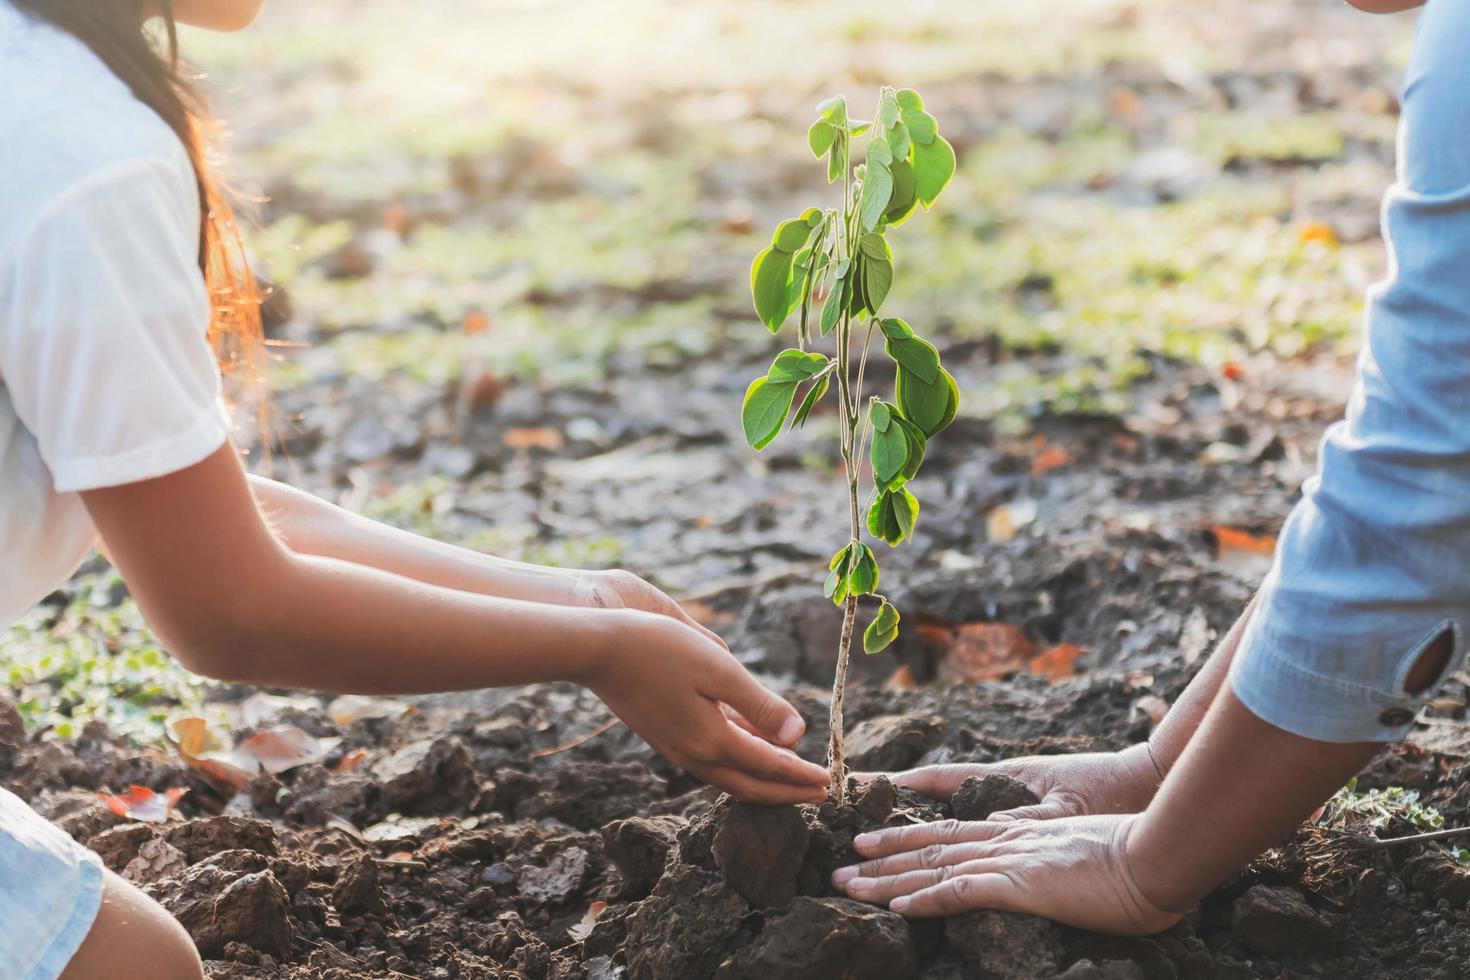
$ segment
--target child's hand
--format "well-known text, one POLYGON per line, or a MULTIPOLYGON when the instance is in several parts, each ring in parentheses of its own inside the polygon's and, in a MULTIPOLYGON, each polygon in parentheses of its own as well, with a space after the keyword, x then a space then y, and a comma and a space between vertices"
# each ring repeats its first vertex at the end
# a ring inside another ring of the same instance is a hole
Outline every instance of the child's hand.
POLYGON ((630 610, 625 615, 622 645, 595 667, 585 683, 625 722, 663 756, 694 775, 747 801, 771 804, 824 801, 829 777, 823 768, 799 759, 789 748, 803 735, 804 721, 789 704, 757 683, 725 647, 699 630, 666 615, 630 610), (722 706, 737 711, 743 722, 736 722, 722 706))
POLYGON ((697 630, 727 650, 729 646, 719 636, 696 621, 676 602, 665 593, 634 573, 619 569, 583 573, 581 588, 588 605, 605 608, 621 608, 647 612, 672 618, 697 630))

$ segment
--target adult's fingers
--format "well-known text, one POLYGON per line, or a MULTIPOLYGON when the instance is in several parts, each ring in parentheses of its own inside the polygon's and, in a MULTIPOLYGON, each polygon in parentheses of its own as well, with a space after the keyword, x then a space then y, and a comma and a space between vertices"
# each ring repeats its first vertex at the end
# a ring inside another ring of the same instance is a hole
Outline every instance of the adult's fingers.
POLYGON ((837 869, 833 874, 833 883, 839 885, 857 878, 881 878, 919 870, 933 870, 1001 854, 1007 852, 1007 841, 993 839, 986 841, 973 841, 951 845, 931 845, 918 849, 837 869))
POLYGON ((907 917, 925 917, 946 916, 980 908, 1018 911, 1019 892, 1013 881, 1006 875, 995 871, 971 875, 960 875, 908 895, 896 897, 889 904, 890 909, 907 917))
POLYGON ((712 761, 713 765, 738 771, 763 781, 825 789, 830 781, 826 769, 802 759, 789 749, 774 745, 741 728, 726 723, 724 737, 717 756, 712 761))
POLYGON ((792 784, 762 780, 736 769, 718 766, 694 772, 700 778, 730 793, 739 799, 749 802, 772 805, 802 803, 820 803, 826 801, 827 793, 825 786, 816 789, 810 784, 792 784))
POLYGON ((1028 819, 1035 820, 1047 820, 1082 815, 1082 810, 1061 795, 1042 800, 1039 804, 1019 807, 1008 810, 993 812, 986 819, 991 822, 1005 822, 1028 819))
POLYGON ((990 858, 875 878, 865 877, 851 879, 844 888, 848 894, 857 899, 877 903, 888 903, 902 896, 907 896, 941 884, 946 881, 957 877, 977 875, 1000 871, 1003 866, 1003 859, 990 858))
POLYGON ((759 683, 727 653, 724 658, 728 663, 712 677, 702 692, 706 697, 727 704, 741 714, 761 737, 781 745, 794 746, 805 732, 805 722, 795 708, 759 683))
POLYGON ((932 798, 948 798, 956 791, 966 778, 984 776, 997 771, 994 765, 978 764, 948 764, 929 766, 888 774, 895 784, 932 798))
POLYGON ((987 840, 999 834, 1007 828, 1007 824, 992 824, 982 821, 961 821, 949 819, 929 823, 890 828, 858 835, 854 841, 854 848, 865 857, 878 858, 935 845, 949 845, 972 841, 987 840))

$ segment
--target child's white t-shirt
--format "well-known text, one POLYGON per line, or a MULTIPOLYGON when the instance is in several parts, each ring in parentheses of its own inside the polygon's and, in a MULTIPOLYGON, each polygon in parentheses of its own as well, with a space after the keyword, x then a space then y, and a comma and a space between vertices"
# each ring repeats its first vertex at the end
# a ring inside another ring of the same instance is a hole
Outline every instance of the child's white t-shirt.
POLYGON ((201 461, 221 446, 228 434, 217 367, 205 335, 211 311, 198 261, 200 210, 196 180, 183 146, 164 122, 134 96, 81 42, 0 1, 0 630, 67 579, 95 545, 96 532, 78 492, 163 476, 201 461))

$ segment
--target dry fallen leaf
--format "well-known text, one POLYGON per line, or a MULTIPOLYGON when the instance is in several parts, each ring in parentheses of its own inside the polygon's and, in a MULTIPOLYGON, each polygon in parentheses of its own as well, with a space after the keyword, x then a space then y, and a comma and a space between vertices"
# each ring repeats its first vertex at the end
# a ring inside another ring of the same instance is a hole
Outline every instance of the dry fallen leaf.
POLYGON ((908 666, 904 665, 896 669, 885 682, 885 687, 894 690, 911 691, 918 690, 919 686, 908 666))
POLYGON ((1022 670, 1035 655, 1034 645, 1026 635, 1016 627, 1005 623, 976 622, 950 626, 920 623, 918 631, 942 652, 938 670, 941 679, 951 682, 975 683, 980 681, 999 679, 1022 670))
POLYGON ((461 332, 467 335, 476 335, 486 333, 491 328, 491 319, 488 314, 480 310, 471 310, 465 314, 461 322, 461 332))
POLYGON ((1054 646, 1028 661, 1027 669, 1031 672, 1045 676, 1054 682, 1075 676, 1074 665, 1083 650, 1078 644, 1063 643, 1054 646))
POLYGON ((121 794, 100 793, 98 799, 117 815, 142 822, 161 823, 166 821, 179 800, 188 792, 188 788, 172 788, 160 794, 140 785, 133 785, 121 794))
POLYGON ((1236 550, 1265 555, 1273 555, 1276 544, 1276 537, 1267 535, 1255 535, 1242 530, 1221 525, 1215 525, 1210 528, 1218 543, 1218 551, 1222 554, 1228 551, 1236 550))
POLYGON ((549 427, 529 427, 527 428, 508 428, 501 439, 508 448, 519 450, 536 448, 555 451, 564 447, 565 439, 561 429, 549 427))
POLYGON ((1073 462, 1073 456, 1068 450, 1060 446, 1052 445, 1045 448, 1033 458, 1030 474, 1033 478, 1038 477, 1052 470, 1066 466, 1073 462))
POLYGON ((341 741, 337 738, 319 739, 292 725, 278 725, 258 731, 232 748, 226 748, 221 739, 212 732, 203 718, 191 717, 177 720, 170 725, 180 757, 189 765, 217 783, 241 790, 261 771, 277 774, 323 758, 341 741))
POLYGON ((567 933, 575 941, 580 942, 585 940, 590 935, 597 920, 607 907, 607 903, 602 901, 594 901, 590 906, 580 922, 567 928, 567 933))
POLYGON ((988 512, 986 519, 987 537, 988 541, 1001 542, 1008 541, 1015 537, 1019 529, 1033 522, 1037 516, 1038 506, 1035 500, 1027 498, 999 505, 988 512))
POLYGON ((335 724, 345 726, 362 719, 395 718, 407 713, 409 706, 397 700, 360 695, 342 695, 335 698, 327 707, 327 715, 335 724))
POLYGON ((181 851, 170 844, 163 837, 152 837, 140 846, 136 855, 125 867, 121 873, 123 878, 135 884, 146 885, 187 869, 187 861, 181 851))
POLYGON ((1135 712, 1145 714, 1155 726, 1159 724, 1168 712, 1170 705, 1163 699, 1155 695, 1144 695, 1136 700, 1133 706, 1135 712))
POLYGON ((1339 240, 1333 227, 1323 222, 1310 222, 1302 227, 1299 232, 1299 240, 1301 244, 1319 243, 1332 247, 1338 246, 1339 240))

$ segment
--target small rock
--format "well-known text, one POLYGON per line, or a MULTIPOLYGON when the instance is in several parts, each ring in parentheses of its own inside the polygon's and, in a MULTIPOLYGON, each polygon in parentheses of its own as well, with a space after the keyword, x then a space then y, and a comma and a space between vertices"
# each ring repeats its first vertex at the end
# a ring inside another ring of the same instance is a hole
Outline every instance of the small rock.
POLYGON ((148 841, 162 836, 162 831, 155 826, 143 823, 131 823, 106 830, 89 838, 86 843, 88 847, 99 855, 107 868, 120 874, 137 855, 141 846, 148 841))
POLYGON ((195 864, 209 856, 223 851, 241 849, 253 851, 266 856, 275 856, 278 852, 278 843, 274 828, 269 822, 258 819, 219 816, 192 820, 172 826, 166 833, 167 841, 182 852, 188 863, 195 864))
POLYGON ((1232 910, 1232 931, 1249 947, 1257 952, 1273 954, 1309 954, 1334 941, 1334 932, 1328 920, 1309 905, 1301 894, 1290 888, 1258 885, 1251 888, 1235 901, 1232 910))
POLYGON ((1409 859, 1403 866, 1401 877, 1413 889, 1425 894, 1432 900, 1445 899, 1453 908, 1464 908, 1470 901, 1470 874, 1445 853, 1438 851, 1427 851, 1409 859))
POLYGON ((945 921, 945 935, 950 945, 960 952, 982 980, 1030 980, 1051 975, 1058 970, 1061 951, 1060 932, 1053 923, 1037 917, 1008 912, 982 911, 951 917, 945 921))
POLYGON ((727 947, 733 945, 750 907, 715 874, 682 863, 671 868, 660 880, 651 896, 633 908, 627 917, 628 933, 625 947, 630 980, 665 980, 712 976, 727 955, 727 947))
POLYGON ((356 861, 342 867, 339 871, 333 890, 333 903, 339 912, 346 913, 375 914, 382 912, 385 907, 379 885, 377 865, 371 857, 363 856, 356 861))
POLYGON ((126 865, 121 873, 123 878, 136 884, 148 884, 185 870, 187 864, 182 852, 160 837, 154 837, 142 842, 135 857, 126 865))
POLYGON ((561 903, 578 891, 585 879, 588 867, 588 853, 580 847, 571 847, 555 857, 544 868, 532 867, 522 870, 518 882, 519 893, 524 897, 539 903, 561 903))
POLYGON ((847 762, 854 770, 884 771, 910 768, 924 753, 938 745, 944 729, 944 719, 936 716, 887 715, 872 718, 858 724, 846 735, 847 762))
POLYGON ((381 782, 381 796, 390 808, 406 814, 421 813, 441 814, 460 811, 475 795, 477 780, 473 757, 458 739, 452 738, 421 739, 400 749, 373 767, 373 773, 381 782))
POLYGON ((1013 809, 1019 807, 1036 805, 1039 801, 1023 782, 1002 774, 992 774, 983 776, 966 778, 950 799, 954 818, 962 820, 986 820, 992 813, 1013 809))
POLYGON ((880 776, 857 786, 851 797, 851 803, 864 819, 876 824, 883 823, 891 813, 898 800, 897 787, 885 776, 880 776))
POLYGON ((901 916, 867 904, 841 898, 815 898, 803 896, 794 900, 788 909, 768 919, 757 938, 721 965, 714 980, 769 980, 774 977, 841 978, 845 980, 909 980, 917 974, 916 960, 908 923, 901 916))
POLYGON ((1141 966, 1134 962, 1126 960, 1106 960, 1098 964, 1086 959, 1078 961, 1066 970, 1056 976, 1055 980, 1145 980, 1145 974, 1141 966))
POLYGON ((288 957, 294 933, 289 914, 290 904, 286 891, 268 870, 238 875, 210 864, 203 863, 148 889, 183 926, 205 958, 218 958, 227 945, 238 942, 280 959, 288 957))
POLYGON ((644 898, 662 874, 669 855, 677 845, 677 834, 689 824, 685 819, 670 815, 647 817, 638 816, 608 824, 602 831, 605 854, 621 875, 616 896, 625 900, 644 898))
POLYGON ((740 802, 729 809, 713 840, 712 853, 723 878, 735 891, 757 908, 780 907, 789 903, 796 895, 796 881, 810 843, 809 831, 800 811, 791 806, 766 806, 740 802))

